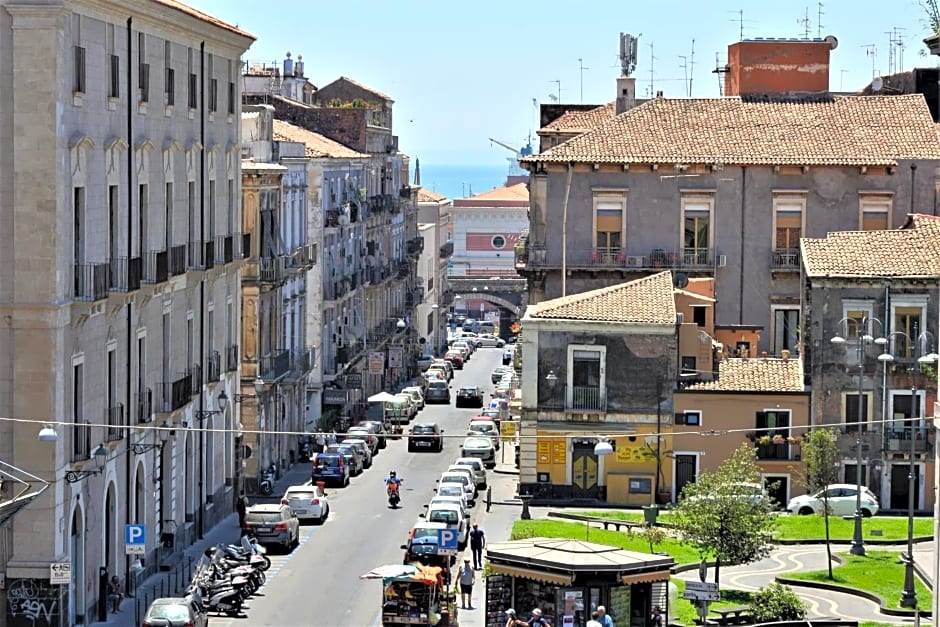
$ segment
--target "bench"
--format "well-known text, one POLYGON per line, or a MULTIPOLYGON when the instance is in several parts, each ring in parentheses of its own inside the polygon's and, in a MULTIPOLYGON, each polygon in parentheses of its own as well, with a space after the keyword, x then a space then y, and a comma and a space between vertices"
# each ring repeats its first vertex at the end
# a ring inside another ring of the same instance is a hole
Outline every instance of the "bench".
POLYGON ((645 527, 645 523, 634 521, 620 520, 598 517, 594 517, 550 511, 547 516, 552 517, 574 520, 602 525, 605 530, 609 530, 609 526, 613 526, 616 531, 620 531, 621 527, 625 528, 629 533, 634 529, 645 527))
POLYGON ((729 616, 732 618, 733 622, 740 622, 745 621, 749 622, 751 618, 750 607, 744 606, 737 607, 731 607, 711 609, 711 612, 720 615, 719 625, 728 625, 729 616))

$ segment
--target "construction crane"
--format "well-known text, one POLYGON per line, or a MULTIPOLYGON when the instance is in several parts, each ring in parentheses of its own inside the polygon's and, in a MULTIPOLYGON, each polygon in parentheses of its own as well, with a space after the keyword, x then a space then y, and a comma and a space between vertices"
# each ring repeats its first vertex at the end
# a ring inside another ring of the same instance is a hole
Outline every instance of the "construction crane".
POLYGON ((489 138, 490 142, 506 149, 513 153, 514 157, 506 157, 509 164, 509 175, 514 176, 525 175, 525 173, 519 165, 518 160, 523 157, 533 154, 533 150, 531 142, 531 134, 527 144, 521 148, 516 148, 508 143, 493 138, 489 138))

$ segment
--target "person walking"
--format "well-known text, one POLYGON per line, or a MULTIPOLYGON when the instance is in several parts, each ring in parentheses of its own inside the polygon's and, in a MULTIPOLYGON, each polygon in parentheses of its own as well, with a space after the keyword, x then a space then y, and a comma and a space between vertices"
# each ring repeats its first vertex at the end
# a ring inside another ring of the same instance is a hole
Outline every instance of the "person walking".
POLYGON ((482 552, 485 546, 485 534, 483 530, 479 528, 477 523, 474 523, 470 532, 469 531, 471 553, 472 551, 473 565, 474 569, 478 570, 482 570, 482 566, 483 562, 482 557, 482 552))
POLYGON ((548 619, 543 618, 541 609, 535 607, 531 612, 532 616, 528 622, 529 627, 551 627, 551 624, 546 620, 548 619))
POLYGON ((517 618, 516 611, 512 608, 508 608, 505 612, 507 619, 504 627, 528 627, 528 623, 522 620, 517 618))
POLYGON ((660 606, 657 605, 653 607, 653 613, 651 617, 651 627, 664 627, 665 622, 664 620, 664 616, 662 615, 660 606))
POLYGON ((462 609, 472 609, 472 591, 475 580, 475 572, 470 564, 470 560, 465 558, 463 563, 458 572, 458 582, 460 587, 461 599, 461 605, 462 609))
POLYGON ((247 497, 243 492, 242 495, 237 499, 236 504, 236 510, 238 515, 239 523, 239 528, 243 531, 245 524, 245 520, 248 507, 249 506, 247 497))
POLYGON ((598 620, 599 614, 600 613, 596 610, 591 613, 591 619, 587 621, 585 627, 601 627, 601 624, 598 620))
POLYGON ((596 611, 598 615, 597 620, 600 623, 601 627, 614 627, 614 622, 612 618, 607 614, 605 606, 601 605, 602 606, 598 606, 596 611))

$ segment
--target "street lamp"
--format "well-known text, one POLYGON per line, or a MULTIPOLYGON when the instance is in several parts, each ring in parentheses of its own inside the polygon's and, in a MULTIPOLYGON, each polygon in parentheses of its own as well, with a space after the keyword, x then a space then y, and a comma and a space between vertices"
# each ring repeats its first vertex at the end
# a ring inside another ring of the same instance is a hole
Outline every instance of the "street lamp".
MULTIPOLYGON (((848 326, 851 321, 856 323, 858 371, 858 387, 856 424, 856 506, 854 516, 854 529, 850 553, 854 555, 865 555, 862 527, 861 496, 862 448, 862 399, 865 347, 873 343, 883 345, 888 342, 884 337, 874 338, 870 333, 870 322, 878 322, 883 332, 884 326, 880 320, 866 317, 861 319, 846 317, 841 319, 838 324, 840 329, 845 328, 848 336, 848 326)), ((847 342, 845 337, 838 335, 831 338, 831 343, 838 345, 843 345, 847 342)))
MULTIPOLYGON (((900 332, 892 332, 890 336, 898 335, 907 338, 909 347, 915 343, 913 355, 920 354, 916 361, 916 369, 911 384, 911 410, 909 430, 910 445, 909 452, 908 497, 908 530, 907 554, 905 558, 905 574, 904 585, 901 598, 899 603, 901 607, 917 608, 917 600, 914 576, 913 537, 913 520, 915 505, 915 465, 916 443, 914 431, 917 423, 920 419, 919 403, 917 397, 917 387, 916 374, 922 372, 922 366, 936 363, 940 357, 936 352, 926 352, 933 345, 933 336, 928 332, 923 332, 912 341, 906 333, 900 332)), ((895 360, 894 356, 886 350, 877 358, 886 364, 895 360)))
POLYGON ((545 377, 545 381, 548 383, 550 390, 550 401, 549 406, 551 409, 555 409, 555 389, 558 381, 558 377, 554 371, 555 370, 550 370, 545 377))
POLYGON ((65 479, 69 484, 78 482, 90 476, 101 474, 103 470, 109 454, 108 448, 102 443, 96 449, 93 454, 93 458, 95 462, 95 468, 88 470, 80 470, 68 471, 65 476, 65 479))
POLYGON ((164 420, 158 429, 157 429, 160 442, 149 444, 137 443, 132 446, 132 450, 135 455, 141 455, 151 450, 158 449, 158 448, 162 451, 168 439, 171 430, 168 422, 164 420))

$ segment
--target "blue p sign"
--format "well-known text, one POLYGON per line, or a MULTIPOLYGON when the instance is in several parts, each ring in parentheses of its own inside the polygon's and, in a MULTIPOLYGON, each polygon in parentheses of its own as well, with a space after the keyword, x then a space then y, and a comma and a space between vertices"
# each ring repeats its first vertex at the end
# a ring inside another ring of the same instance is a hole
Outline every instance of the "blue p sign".
POLYGON ((439 543, 439 547, 442 549, 452 549, 456 550, 458 547, 458 539, 456 530, 447 528, 449 529, 438 529, 439 543))
POLYGON ((146 545, 145 532, 145 526, 142 524, 125 524, 125 545, 146 545))

